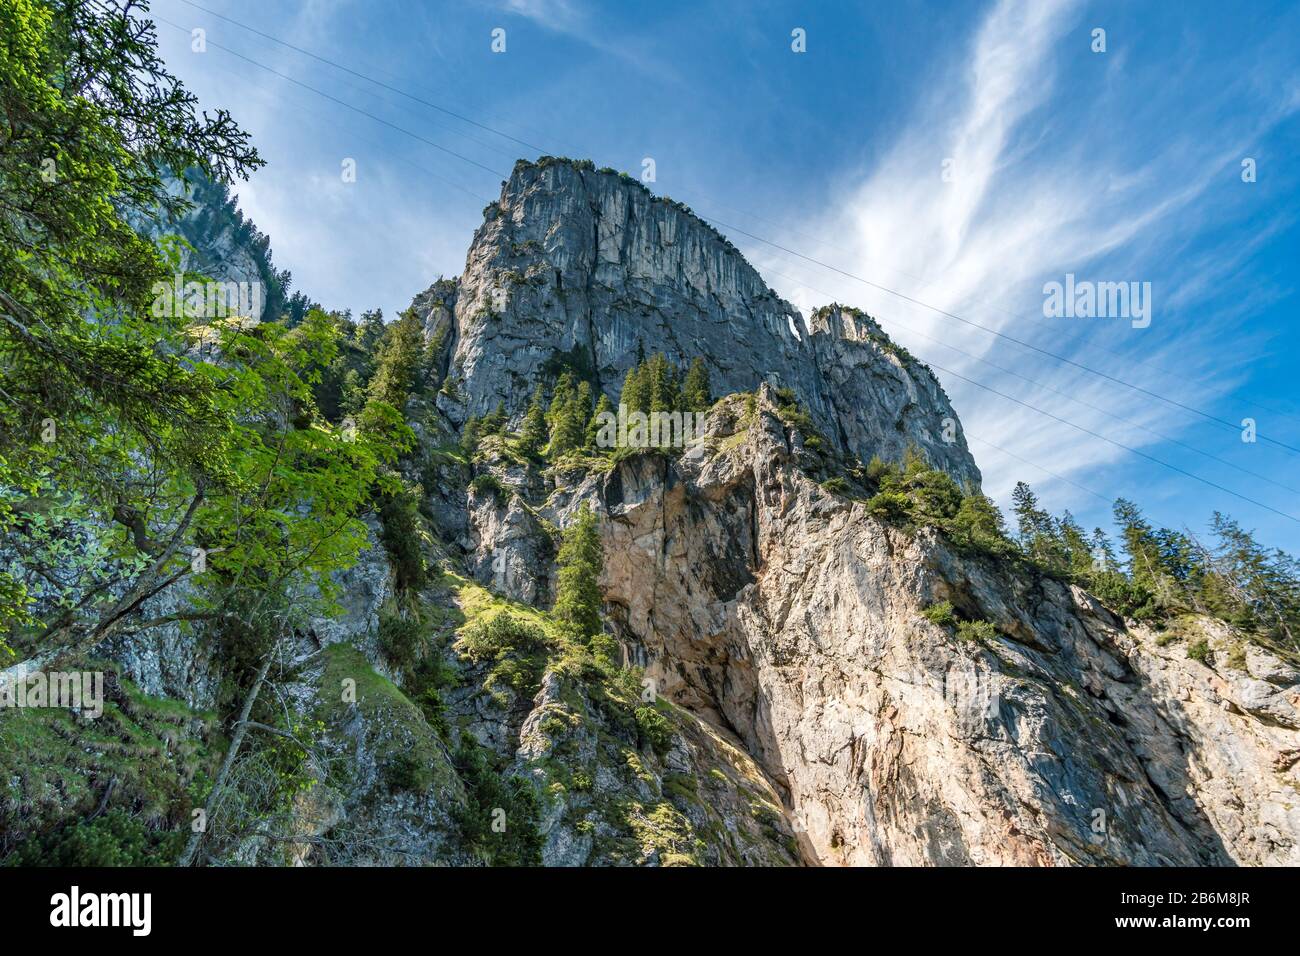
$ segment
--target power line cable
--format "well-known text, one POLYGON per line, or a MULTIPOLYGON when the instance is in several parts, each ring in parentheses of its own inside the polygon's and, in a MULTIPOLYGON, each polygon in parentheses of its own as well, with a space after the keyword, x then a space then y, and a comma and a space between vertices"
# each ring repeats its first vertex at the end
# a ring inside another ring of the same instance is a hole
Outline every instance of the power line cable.
MULTIPOLYGON (((1237 430, 1238 426, 1196 409, 1057 355, 896 291, 716 219, 701 217, 722 227, 887 293, 1031 349, 1189 411, 1237 430)), ((1044 415, 1061 424, 1069 426, 1175 472, 1278 515, 1300 523, 1298 518, 1103 435, 934 363, 929 363, 935 368, 963 381, 1044 415)), ((503 175, 471 159, 307 84, 219 44, 211 45, 320 96, 495 175, 503 175)), ((1257 435, 1261 439, 1294 451, 1300 450, 1262 435, 1257 435)), ((159 16, 160 21, 184 33, 186 29, 159 16)))

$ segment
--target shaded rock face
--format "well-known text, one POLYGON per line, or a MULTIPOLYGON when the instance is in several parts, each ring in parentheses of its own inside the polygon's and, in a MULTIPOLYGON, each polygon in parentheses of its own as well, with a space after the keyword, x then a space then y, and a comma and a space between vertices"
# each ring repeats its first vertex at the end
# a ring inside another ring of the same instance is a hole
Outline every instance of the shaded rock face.
MULTIPOLYGON (((869 317, 834 309, 814 317, 809 330, 795 308, 777 296, 731 243, 678 204, 655 197, 634 180, 560 161, 543 164, 519 163, 474 238, 454 300, 456 344, 448 376, 455 387, 439 404, 455 422, 492 411, 500 401, 516 420, 522 413, 539 378, 565 363, 616 401, 626 373, 641 356, 661 352, 682 368, 698 356, 707 361, 714 395, 751 390, 763 383, 791 389, 831 441, 863 458, 900 459, 909 441, 920 445, 932 463, 977 486, 980 477, 947 398, 929 370, 892 347, 869 317)), ((438 323, 438 309, 424 308, 430 325, 438 323)))
MULTIPOLYGON (((831 495, 790 467, 793 440, 770 407, 760 407, 741 443, 692 463, 643 455, 564 498, 564 513, 586 500, 603 512, 606 600, 619 634, 669 699, 733 732, 780 788, 791 821, 812 861, 873 865, 1290 864, 1300 863, 1300 734, 1296 730, 1300 685, 1285 664, 1255 648, 1244 673, 1189 660, 1184 643, 1159 647, 1150 632, 1128 629, 1086 593, 957 552, 929 531, 910 536, 878 522, 861 504, 831 495), (985 642, 965 640, 921 615, 924 607, 948 599, 963 616, 993 622, 999 635, 985 642)), ((1200 622, 1218 658, 1227 659, 1228 630, 1200 622)))
POLYGON ((555 555, 550 538, 534 516, 514 494, 504 505, 494 494, 475 494, 471 492, 470 522, 473 551, 470 557, 470 568, 475 577, 507 597, 532 606, 547 606, 550 602, 549 572, 555 555))
POLYGON ((539 830, 544 838, 542 861, 549 866, 614 865, 792 866, 800 863, 798 840, 783 811, 779 794, 759 765, 723 731, 683 709, 673 708, 665 712, 670 744, 662 749, 631 749, 622 743, 583 690, 548 672, 518 733, 513 772, 535 781, 545 800, 539 830), (586 786, 574 787, 574 770, 590 775, 586 786), (568 785, 554 786, 557 766, 568 785))
MULTIPOLYGON (((192 205, 176 218, 163 215, 135 222, 136 230, 156 241, 168 236, 176 236, 185 241, 178 248, 177 272, 182 275, 200 275, 216 283, 243 285, 247 293, 247 303, 254 307, 255 314, 247 316, 259 321, 279 318, 285 302, 287 274, 279 274, 271 263, 268 238, 237 212, 227 190, 192 170, 185 178, 170 177, 167 184, 169 194, 187 199, 192 205)), ((245 314, 234 305, 245 301, 230 298, 231 314, 245 314)))

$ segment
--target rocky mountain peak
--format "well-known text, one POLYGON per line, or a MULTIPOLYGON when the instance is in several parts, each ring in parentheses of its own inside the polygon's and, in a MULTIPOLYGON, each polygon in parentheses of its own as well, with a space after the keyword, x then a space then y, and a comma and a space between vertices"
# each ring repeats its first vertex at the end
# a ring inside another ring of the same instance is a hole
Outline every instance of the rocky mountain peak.
POLYGON ((660 352, 681 368, 699 356, 707 363, 714 395, 751 390, 764 383, 789 390, 835 446, 863 458, 900 459, 910 443, 958 480, 978 486, 980 477, 951 406, 931 371, 891 342, 875 321, 859 311, 837 306, 819 311, 808 323, 796 308, 775 293, 730 241, 680 203, 655 195, 635 178, 593 166, 591 162, 550 159, 517 163, 497 202, 488 206, 453 295, 436 295, 438 307, 422 309, 430 334, 454 316, 454 340, 447 393, 439 400, 443 411, 457 424, 502 404, 513 418, 521 416, 538 379, 568 368, 616 401, 626 372, 645 356, 660 352))

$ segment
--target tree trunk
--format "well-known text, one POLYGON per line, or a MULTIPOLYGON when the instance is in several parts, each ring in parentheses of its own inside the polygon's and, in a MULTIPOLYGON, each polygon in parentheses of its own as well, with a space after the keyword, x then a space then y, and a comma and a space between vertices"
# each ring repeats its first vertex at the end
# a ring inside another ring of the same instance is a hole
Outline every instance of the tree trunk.
POLYGON ((205 830, 193 832, 178 862, 178 866, 197 865, 199 847, 231 769, 240 749, 249 725, 249 715, 263 686, 279 645, 278 640, 267 655, 243 704, 232 739, 204 808, 205 816, 205 830))

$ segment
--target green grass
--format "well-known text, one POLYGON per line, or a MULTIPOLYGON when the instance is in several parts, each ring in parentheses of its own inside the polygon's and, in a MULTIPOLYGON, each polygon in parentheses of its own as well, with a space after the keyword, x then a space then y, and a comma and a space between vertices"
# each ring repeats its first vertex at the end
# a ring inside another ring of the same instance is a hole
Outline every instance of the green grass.
MULTIPOLYGON (((102 716, 91 721, 61 709, 6 709, 0 713, 0 858, 25 841, 36 840, 53 847, 65 842, 60 827, 69 820, 82 820, 96 809, 111 781, 115 781, 108 809, 121 811, 122 817, 70 840, 98 846, 106 839, 125 840, 130 833, 134 851, 151 844, 162 856, 138 861, 161 865, 171 861, 170 834, 189 828, 191 810, 205 795, 225 746, 213 714, 195 711, 179 701, 150 697, 128 680, 120 679, 121 695, 105 701, 102 716)), ((98 663, 77 668, 117 673, 114 667, 98 663)), ((105 697, 113 697, 106 677, 105 697)))
MULTIPOLYGON (((342 728, 351 725, 357 711, 362 719, 365 747, 373 753, 377 765, 386 782, 394 790, 423 790, 436 785, 443 789, 454 785, 455 776, 441 742, 419 708, 392 682, 375 672, 361 652, 350 644, 338 643, 329 646, 325 652, 325 669, 318 691, 316 716, 334 736, 359 749, 364 745, 355 733, 343 732, 342 728)), ((330 774, 349 774, 357 770, 354 759, 335 762, 330 774)))

